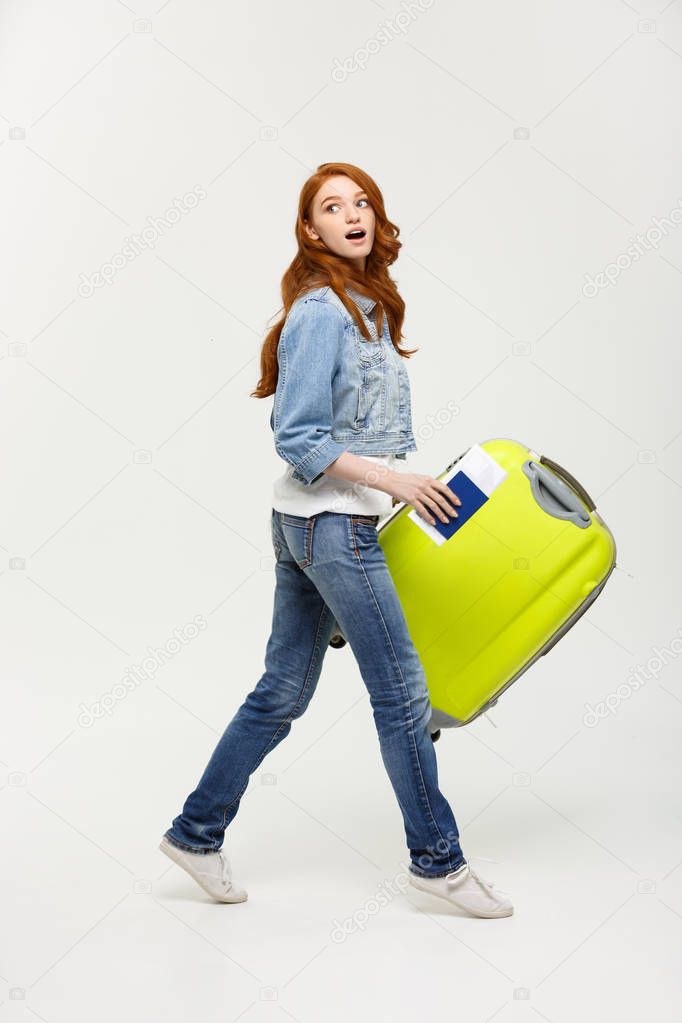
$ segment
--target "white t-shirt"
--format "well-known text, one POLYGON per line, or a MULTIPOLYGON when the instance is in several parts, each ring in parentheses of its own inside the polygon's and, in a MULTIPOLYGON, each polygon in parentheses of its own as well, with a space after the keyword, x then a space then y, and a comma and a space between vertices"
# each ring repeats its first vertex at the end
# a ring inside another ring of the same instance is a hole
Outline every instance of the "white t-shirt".
MULTIPOLYGON (((350 514, 378 515, 382 517, 392 510, 393 504, 391 495, 372 487, 362 484, 353 484, 345 480, 324 473, 315 483, 308 485, 291 477, 292 467, 288 466, 284 474, 275 480, 272 495, 272 507, 280 512, 307 517, 325 511, 350 514)), ((405 459, 398 460, 394 454, 379 456, 361 456, 371 461, 395 470, 405 465, 405 459)))

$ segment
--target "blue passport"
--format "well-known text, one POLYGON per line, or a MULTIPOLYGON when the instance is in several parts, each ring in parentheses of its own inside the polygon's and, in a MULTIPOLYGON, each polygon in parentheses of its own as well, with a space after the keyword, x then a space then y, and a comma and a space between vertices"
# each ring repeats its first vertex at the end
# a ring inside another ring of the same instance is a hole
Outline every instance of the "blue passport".
POLYGON ((451 537, 461 526, 471 518, 475 513, 489 498, 463 471, 459 471, 445 484, 462 502, 457 508, 458 518, 452 518, 446 523, 441 522, 437 517, 433 528, 437 529, 446 539, 451 537))

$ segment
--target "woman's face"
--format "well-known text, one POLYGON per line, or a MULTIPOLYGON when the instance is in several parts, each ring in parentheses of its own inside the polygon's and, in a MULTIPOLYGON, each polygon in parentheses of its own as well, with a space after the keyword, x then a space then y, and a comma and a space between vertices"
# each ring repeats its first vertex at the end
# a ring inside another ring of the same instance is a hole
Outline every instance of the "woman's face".
POLYGON ((326 179, 313 200, 310 219, 305 223, 305 229, 312 239, 321 239, 329 250, 356 263, 359 269, 364 273, 366 257, 371 251, 374 239, 375 216, 365 192, 351 179, 343 174, 326 179), (347 235, 354 231, 365 231, 360 240, 354 240, 347 235))

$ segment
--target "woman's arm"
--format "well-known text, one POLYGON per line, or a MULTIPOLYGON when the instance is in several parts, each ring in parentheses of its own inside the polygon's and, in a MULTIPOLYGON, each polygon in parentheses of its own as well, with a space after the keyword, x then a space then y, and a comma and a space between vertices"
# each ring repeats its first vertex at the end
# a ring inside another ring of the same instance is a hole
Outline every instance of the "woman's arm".
POLYGON ((311 299, 304 302, 290 314, 281 333, 278 348, 279 373, 273 409, 273 426, 275 446, 279 456, 293 466, 292 477, 308 486, 317 481, 328 465, 346 451, 346 446, 335 441, 332 436, 333 411, 332 400, 332 379, 337 365, 344 332, 342 315, 330 304, 311 299))
POLYGON ((436 520, 428 514, 429 510, 435 512, 443 522, 448 522, 448 516, 458 517, 458 513, 451 502, 461 505, 461 501, 446 484, 428 475, 398 472, 347 451, 324 469, 325 474, 343 479, 357 486, 360 492, 364 486, 368 486, 391 495, 395 503, 403 501, 413 506, 424 519, 432 525, 436 520))
POLYGON ((350 452, 332 437, 333 410, 332 397, 332 380, 337 366, 344 337, 343 315, 331 304, 310 299, 302 302, 286 321, 278 345, 279 372, 273 411, 273 427, 276 449, 280 457, 293 466, 292 477, 307 485, 314 483, 325 473, 358 485, 374 487, 414 506, 421 516, 433 524, 427 509, 436 511, 443 521, 447 521, 440 509, 456 515, 448 500, 460 501, 446 485, 429 476, 397 472, 350 452))

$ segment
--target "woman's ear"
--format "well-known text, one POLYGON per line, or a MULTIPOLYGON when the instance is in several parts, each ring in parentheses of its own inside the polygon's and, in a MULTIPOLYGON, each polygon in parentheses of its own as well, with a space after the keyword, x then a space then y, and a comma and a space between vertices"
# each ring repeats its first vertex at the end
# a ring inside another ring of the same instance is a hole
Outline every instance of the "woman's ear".
POLYGON ((319 240, 319 236, 315 230, 309 225, 308 221, 304 221, 304 228, 309 237, 315 240, 319 240))

